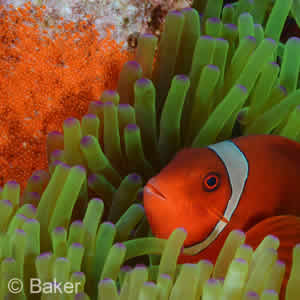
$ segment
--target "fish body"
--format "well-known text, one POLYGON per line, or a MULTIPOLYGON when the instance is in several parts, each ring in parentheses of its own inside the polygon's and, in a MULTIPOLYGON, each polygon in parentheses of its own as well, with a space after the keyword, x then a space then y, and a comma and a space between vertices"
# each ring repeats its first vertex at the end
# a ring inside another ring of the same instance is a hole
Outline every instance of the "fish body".
POLYGON ((246 243, 256 248, 266 234, 272 234, 278 237, 283 246, 278 249, 279 259, 284 259, 287 264, 287 272, 290 270, 293 246, 300 242, 300 219, 293 216, 300 216, 300 144, 284 137, 272 135, 254 135, 241 137, 211 145, 205 148, 190 148, 184 149, 177 153, 173 160, 156 176, 149 180, 144 190, 144 206, 153 234, 160 238, 168 238, 175 228, 182 227, 187 230, 187 237, 184 243, 183 253, 179 256, 179 263, 196 262, 202 259, 209 259, 214 263, 228 235, 232 230, 241 229, 246 233, 246 243))

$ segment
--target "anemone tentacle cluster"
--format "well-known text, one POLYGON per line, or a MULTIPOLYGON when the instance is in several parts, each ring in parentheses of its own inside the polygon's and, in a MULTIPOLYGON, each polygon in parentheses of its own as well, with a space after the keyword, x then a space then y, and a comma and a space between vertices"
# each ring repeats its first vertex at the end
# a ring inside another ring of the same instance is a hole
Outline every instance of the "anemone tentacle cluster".
POLYGON ((183 147, 202 147, 237 135, 260 134, 279 134, 300 142, 299 110, 300 94, 298 83, 300 39, 291 37, 285 45, 279 42, 284 23, 290 11, 297 12, 297 2, 276 0, 273 7, 271 1, 242 1, 223 7, 221 0, 194 1, 194 7, 169 12, 160 41, 152 34, 143 34, 139 39, 134 60, 127 61, 120 72, 116 90, 105 90, 98 101, 91 101, 85 116, 67 118, 63 124, 63 134, 55 131, 48 134, 46 143, 49 169, 34 172, 21 193, 20 185, 14 181, 7 182, 0 190, 0 255, 1 259, 0 278, 0 299, 10 298, 12 294, 8 287, 15 288, 19 283, 10 286, 13 278, 20 278, 24 287, 18 296, 22 299, 107 299, 111 300, 132 299, 178 299, 184 297, 191 300, 228 299, 278 299, 295 300, 299 298, 300 258, 300 245, 294 246, 292 271, 285 291, 280 290, 286 265, 277 259, 278 239, 268 235, 255 250, 245 244, 245 234, 237 230, 231 232, 215 264, 205 260, 195 264, 176 265, 187 231, 178 227, 166 241, 151 236, 142 204, 143 184, 170 161, 175 153, 183 147), (30 278, 39 278, 41 282, 48 283, 43 295, 30 293, 30 278), (70 294, 52 295, 57 282, 68 285, 70 294))

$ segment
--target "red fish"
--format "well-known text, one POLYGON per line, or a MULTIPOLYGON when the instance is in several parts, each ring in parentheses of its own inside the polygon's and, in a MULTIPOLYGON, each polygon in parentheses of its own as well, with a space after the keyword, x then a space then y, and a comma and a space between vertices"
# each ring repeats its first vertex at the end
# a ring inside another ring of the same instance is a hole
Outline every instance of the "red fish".
POLYGON ((170 163, 156 176, 149 180, 144 190, 144 206, 153 234, 160 238, 167 238, 177 227, 184 227, 187 231, 187 239, 185 240, 183 252, 179 258, 179 263, 196 262, 202 259, 209 259, 214 263, 230 231, 241 228, 246 234, 246 243, 255 249, 264 237, 269 234, 273 234, 279 238, 280 244, 278 251, 278 258, 286 263, 285 285, 288 277, 292 261, 292 250, 295 245, 300 242, 300 219, 294 216, 300 216, 300 144, 283 137, 272 135, 257 135, 241 137, 211 145, 205 148, 190 148, 181 150, 170 163))

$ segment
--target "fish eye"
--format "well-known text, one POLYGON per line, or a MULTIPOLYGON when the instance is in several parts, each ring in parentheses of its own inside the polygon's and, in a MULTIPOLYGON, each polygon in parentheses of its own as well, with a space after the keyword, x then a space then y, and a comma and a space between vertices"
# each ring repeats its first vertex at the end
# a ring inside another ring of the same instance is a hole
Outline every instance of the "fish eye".
POLYGON ((203 185, 205 191, 209 192, 214 191, 219 187, 220 181, 220 176, 218 174, 214 173, 210 173, 204 178, 203 185))

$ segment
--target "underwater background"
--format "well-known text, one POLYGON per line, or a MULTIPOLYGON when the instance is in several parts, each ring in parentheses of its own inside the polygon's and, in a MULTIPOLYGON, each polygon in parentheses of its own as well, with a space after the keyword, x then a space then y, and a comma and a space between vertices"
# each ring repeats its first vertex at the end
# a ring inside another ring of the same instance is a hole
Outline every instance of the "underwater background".
MULTIPOLYGON (((63 9, 65 18, 48 12, 51 2, 21 3, 18 9, 7 1, 0 9, 0 260, 0 299, 152 299, 270 299, 299 300, 300 288, 300 244, 294 247, 291 275, 283 294, 281 288, 286 265, 277 259, 278 240, 269 234, 255 250, 245 245, 245 234, 237 230, 231 232, 215 264, 206 260, 193 264, 176 264, 187 233, 182 229, 175 230, 168 240, 152 237, 143 206, 143 186, 171 160, 175 153, 184 147, 202 147, 237 136, 255 134, 277 134, 300 142, 299 87, 300 41, 295 35, 299 35, 300 3, 295 0, 241 0, 231 4, 218 0, 196 1, 192 3, 172 1, 161 10, 152 12, 161 2, 151 0, 148 23, 141 14, 140 26, 129 18, 126 29, 116 28, 119 21, 95 22, 104 15, 95 16, 97 10, 87 4, 80 17, 73 19, 66 1, 63 9), (43 293, 31 293, 30 282, 33 277, 47 284, 43 293), (53 292, 58 282, 70 287, 65 293, 53 292), (126 39, 136 30, 141 32, 125 43, 126 39)), ((127 5, 118 9, 127 12, 127 5)), ((132 16, 140 15, 135 9, 132 16)))

